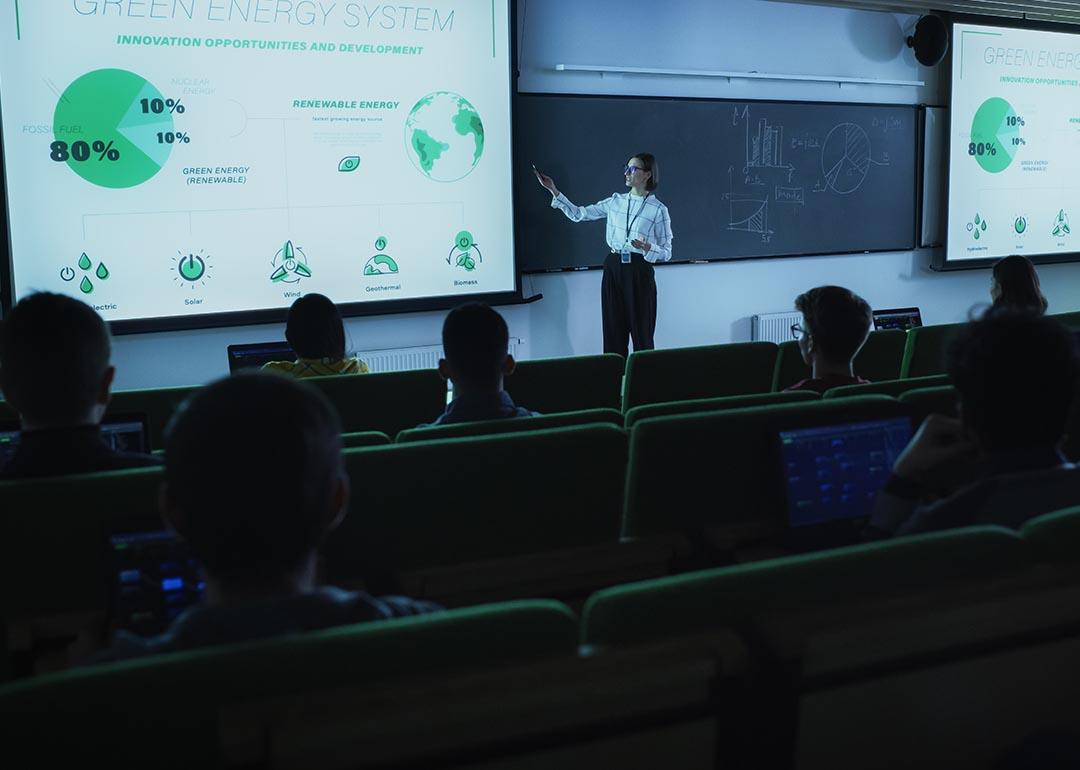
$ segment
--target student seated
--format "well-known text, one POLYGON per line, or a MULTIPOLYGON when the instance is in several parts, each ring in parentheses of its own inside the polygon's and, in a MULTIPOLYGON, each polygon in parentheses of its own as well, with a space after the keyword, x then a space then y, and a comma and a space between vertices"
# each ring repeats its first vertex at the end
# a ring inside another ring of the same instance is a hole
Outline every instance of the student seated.
POLYGON ((108 404, 116 368, 110 365, 110 335, 103 320, 90 306, 79 300, 53 293, 37 293, 20 300, 0 327, 0 386, 8 403, 20 414, 21 431, 18 447, 0 473, 0 480, 72 474, 160 465, 158 460, 149 455, 116 451, 103 440, 99 426, 108 404))
POLYGON ((98 662, 241 641, 429 612, 438 606, 401 597, 376 597, 317 584, 317 552, 324 538, 344 517, 349 496, 349 481, 342 462, 339 418, 330 403, 316 389, 290 378, 260 374, 241 374, 212 384, 195 393, 175 415, 166 434, 165 476, 160 495, 163 519, 188 545, 204 571, 206 587, 202 603, 183 612, 165 633, 149 640, 122 633, 98 662))
POLYGON ((313 293, 298 298, 291 306, 288 314, 285 337, 299 358, 295 361, 273 361, 264 365, 264 369, 285 373, 300 378, 345 374, 360 374, 369 372, 365 362, 356 357, 346 357, 344 324, 336 305, 324 295, 313 293))
POLYGON ((830 388, 854 384, 864 384, 869 382, 853 373, 853 360, 869 336, 872 320, 872 311, 867 302, 846 288, 835 286, 820 286, 798 296, 794 306, 803 314, 803 323, 792 326, 792 333, 796 335, 803 360, 811 369, 811 377, 800 381, 787 388, 788 391, 809 390, 823 393, 830 388))
POLYGON ((1041 291, 1039 278, 1034 266, 1026 256, 1018 255, 1010 255, 996 262, 993 267, 990 293, 994 310, 1010 309, 1031 312, 1040 315, 1045 314, 1049 303, 1041 291))
POLYGON ((1059 452, 1080 378, 1076 347, 1072 335, 1055 320, 1024 312, 991 310, 984 319, 970 323, 950 346, 949 372, 958 393, 960 420, 931 414, 898 458, 888 481, 877 497, 868 535, 903 534, 985 523, 1017 527, 1030 517, 1076 504, 1080 497, 1080 472, 1059 452))
POLYGON ((508 327, 499 313, 483 303, 467 303, 452 310, 445 319, 442 333, 445 358, 439 361, 439 373, 443 378, 452 382, 454 398, 445 411, 433 424, 437 425, 517 417, 536 416, 535 412, 517 406, 503 389, 504 377, 513 373, 515 362, 508 352, 509 338, 508 327))

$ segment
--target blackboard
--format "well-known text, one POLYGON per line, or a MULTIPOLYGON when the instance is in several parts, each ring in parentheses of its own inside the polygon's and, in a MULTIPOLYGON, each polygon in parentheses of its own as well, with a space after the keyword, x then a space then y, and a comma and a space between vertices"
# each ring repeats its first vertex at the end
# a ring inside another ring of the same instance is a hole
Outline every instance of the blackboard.
POLYGON ((531 163, 553 177, 560 190, 579 206, 625 191, 622 168, 635 152, 653 152, 661 172, 656 196, 669 207, 674 235, 673 262, 913 249, 916 242, 917 108, 911 106, 521 94, 517 97, 515 123, 516 248, 523 272, 599 267, 606 251, 603 222, 572 223, 550 205, 550 198, 531 174, 531 163))

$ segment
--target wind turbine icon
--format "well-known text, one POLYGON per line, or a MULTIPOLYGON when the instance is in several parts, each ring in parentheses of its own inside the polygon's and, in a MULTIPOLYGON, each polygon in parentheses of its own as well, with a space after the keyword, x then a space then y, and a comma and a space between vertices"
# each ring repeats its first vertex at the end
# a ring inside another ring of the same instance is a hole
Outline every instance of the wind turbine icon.
POLYGON ((275 256, 272 264, 276 266, 270 277, 271 281, 275 283, 281 282, 296 283, 302 278, 311 278, 312 273, 306 262, 306 256, 302 249, 293 246, 292 240, 287 240, 275 256))

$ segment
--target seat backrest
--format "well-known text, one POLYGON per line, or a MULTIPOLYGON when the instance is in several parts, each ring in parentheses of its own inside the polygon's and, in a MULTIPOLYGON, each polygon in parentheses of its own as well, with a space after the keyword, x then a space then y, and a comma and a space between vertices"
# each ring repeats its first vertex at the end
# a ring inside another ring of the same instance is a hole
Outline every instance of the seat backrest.
POLYGON ((600 408, 620 409, 622 380, 625 368, 625 359, 617 354, 594 355, 522 361, 518 362, 513 373, 505 378, 504 387, 516 405, 545 414, 600 408))
POLYGON ((628 360, 622 410, 645 404, 681 400, 770 392, 778 347, 773 342, 745 342, 731 344, 644 351, 634 351, 628 360))
POLYGON ((755 522, 782 526, 784 499, 777 431, 905 416, 899 401, 882 395, 850 398, 791 403, 707 413, 652 418, 636 422, 631 432, 631 445, 623 535, 637 537, 673 532, 695 533, 704 528, 755 522))
POLYGON ((360 578, 423 568, 520 555, 617 541, 626 473, 627 439, 624 431, 612 425, 589 425, 510 434, 407 443, 345 451, 345 464, 353 485, 350 509, 341 526, 330 535, 323 550, 329 580, 346 583, 360 578))
POLYGON ((625 413, 625 426, 628 430, 638 421, 654 417, 742 408, 753 406, 762 406, 785 403, 821 400, 819 395, 815 391, 799 391, 777 392, 705 399, 697 399, 649 404, 632 408, 625 413))
POLYGON ((343 448, 349 448, 373 446, 382 446, 392 443, 390 437, 384 433, 376 431, 360 431, 356 432, 347 432, 341 435, 343 448))
POLYGON ((908 408, 915 424, 920 424, 930 414, 941 414, 953 417, 958 416, 958 406, 956 389, 950 385, 933 387, 919 388, 907 391, 901 394, 899 398, 900 402, 908 408))
POLYGON ((594 645, 627 645, 742 625, 751 616, 888 595, 900 591, 934 589, 954 580, 971 580, 1018 571, 1029 564, 1026 550, 1016 534, 999 527, 972 527, 698 572, 605 589, 589 597, 582 614, 582 641, 594 645))
POLYGON ((598 423, 622 426, 623 416, 619 410, 608 408, 598 408, 528 417, 472 422, 458 423, 406 430, 399 433, 396 439, 399 443, 469 436, 501 434, 598 423))
POLYGON ((1033 518, 1065 508, 1080 500, 1080 469, 1069 466, 1014 473, 998 476, 986 482, 985 498, 979 507, 977 522, 1018 528, 1033 518))
POLYGON ((901 378, 918 377, 937 374, 944 374, 946 370, 946 354, 951 340, 965 325, 960 323, 913 327, 907 333, 907 342, 904 352, 900 373, 901 378))
POLYGON ((898 397, 906 391, 918 388, 936 387, 950 384, 951 380, 946 374, 902 379, 898 379, 860 384, 840 386, 829 389, 823 394, 823 398, 843 398, 860 395, 880 394, 898 397))
POLYGON ((165 430, 172 416, 180 405, 197 390, 198 385, 137 390, 119 390, 112 393, 108 409, 108 414, 123 414, 140 413, 146 415, 150 449, 163 449, 165 430))
POLYGON ((444 675, 559 657, 573 658, 578 636, 577 621, 566 606, 552 601, 521 601, 338 628, 270 640, 89 667, 0 687, 0 716, 5 726, 5 754, 32 757, 43 766, 60 766, 56 760, 84 752, 120 767, 225 767, 219 738, 221 710, 232 704, 339 688, 363 689, 382 682, 432 680, 444 675))
POLYGON ((6 618, 89 611, 104 613, 107 605, 107 581, 105 561, 107 529, 120 525, 133 525, 133 531, 163 529, 156 499, 163 471, 159 467, 73 476, 0 483, 0 603, 6 618))
POLYGON ((1070 312, 1051 314, 1050 316, 1071 330, 1080 330, 1080 311, 1070 311, 1070 312))
POLYGON ((336 408, 340 416, 343 432, 378 431, 394 437, 400 431, 434 421, 446 409, 447 387, 435 369, 372 374, 319 377, 309 378, 305 381, 320 389, 336 408))
POLYGON ((1055 512, 1047 513, 1031 519, 1020 528, 1021 535, 1031 548, 1033 557, 1038 561, 1073 565, 1080 564, 1080 506, 1075 505, 1055 512))
POLYGON ((17 422, 20 418, 18 413, 8 402, 0 400, 0 422, 17 422))
MULTIPOLYGON (((853 362, 853 370, 858 375, 873 382, 898 378, 906 340, 906 332, 898 329, 872 330, 865 343, 853 362)), ((781 391, 801 380, 811 376, 810 368, 803 362, 797 341, 790 340, 780 343, 774 375, 773 390, 781 391)))

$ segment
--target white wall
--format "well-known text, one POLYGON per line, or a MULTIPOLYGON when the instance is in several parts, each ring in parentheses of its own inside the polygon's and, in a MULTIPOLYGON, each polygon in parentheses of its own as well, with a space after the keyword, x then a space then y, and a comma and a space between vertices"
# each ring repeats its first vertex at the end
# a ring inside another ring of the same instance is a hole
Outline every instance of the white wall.
MULTIPOLYGON (((944 71, 921 68, 903 44, 904 31, 916 20, 911 16, 747 0, 519 0, 520 90, 545 92, 944 104, 944 71), (558 63, 849 76, 926 81, 925 87, 845 86, 822 84, 631 76, 616 78, 554 71, 558 63)), ((988 270, 932 274, 927 252, 916 252, 664 266, 657 270, 659 298, 657 346, 670 347, 749 339, 751 314, 790 309, 794 296, 810 287, 830 282, 850 287, 876 307, 919 305, 928 324, 963 320, 972 306, 987 299, 988 270)), ((543 357, 600 352, 599 271, 526 276, 525 293, 543 292, 545 299, 535 304, 504 309, 512 334, 526 342, 522 357, 543 357)), ((121 337, 114 343, 119 388, 204 382, 226 372, 225 347, 229 343, 283 338, 281 325, 121 337)), ((438 343, 441 312, 351 320, 348 325, 352 347, 364 349, 438 343)), ((1080 264, 1039 268, 1052 312, 1080 309, 1080 264)))

